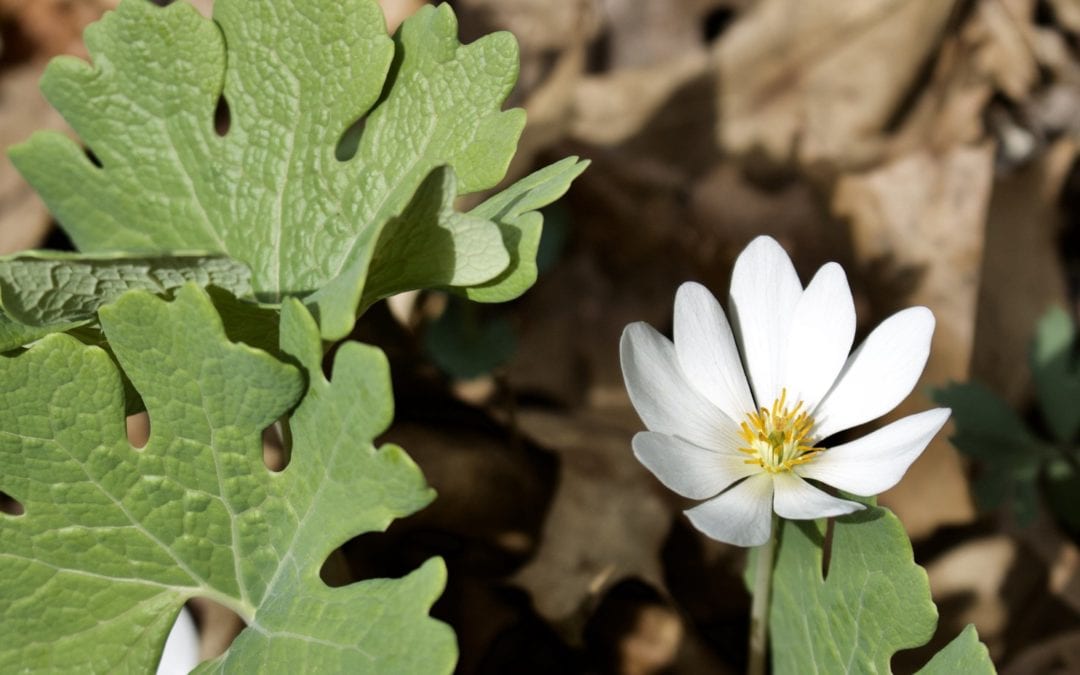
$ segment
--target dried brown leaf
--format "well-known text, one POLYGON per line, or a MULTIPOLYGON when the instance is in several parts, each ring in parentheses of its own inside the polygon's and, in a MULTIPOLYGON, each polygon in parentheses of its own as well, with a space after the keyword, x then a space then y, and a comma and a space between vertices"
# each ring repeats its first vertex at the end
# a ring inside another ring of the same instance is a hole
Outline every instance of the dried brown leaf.
POLYGON ((657 587, 663 587, 659 553, 672 521, 671 507, 662 499, 654 478, 633 458, 629 440, 640 427, 625 415, 583 413, 570 416, 538 411, 523 411, 517 416, 523 432, 559 454, 561 461, 558 487, 544 528, 537 556, 513 578, 532 594, 538 613, 552 621, 564 620, 610 583, 634 575, 657 587))
POLYGON ((765 0, 755 5, 717 44, 716 54, 719 76, 719 137, 724 148, 739 154, 759 152, 779 163, 795 159, 806 165, 823 162, 844 166, 869 164, 880 156, 888 125, 939 44, 955 3, 951 0, 872 0, 848 4, 817 0, 792 3, 785 0, 765 0))
MULTIPOLYGON (((864 268, 876 270, 889 294, 876 306, 928 305, 938 320, 930 358, 917 392, 888 417, 892 419, 934 406, 927 398, 926 386, 967 379, 974 335, 985 222, 993 174, 993 146, 961 146, 941 155, 917 153, 866 173, 843 176, 837 183, 832 205, 836 215, 849 218, 856 261, 864 268)), ((963 470, 955 451, 942 434, 932 443, 898 486, 883 496, 881 501, 896 511, 914 537, 924 536, 942 525, 970 522, 975 517, 963 470)))
POLYGON ((1063 223, 1058 205, 1063 183, 1077 155, 1076 142, 1064 138, 1051 147, 1040 159, 1021 170, 1000 178, 995 186, 988 215, 972 364, 972 376, 983 382, 1015 407, 1021 407, 1029 392, 1031 376, 1026 364, 1029 346, 1038 318, 1052 305, 1064 306, 1067 298, 1066 276, 1059 250, 1059 238, 1063 223))

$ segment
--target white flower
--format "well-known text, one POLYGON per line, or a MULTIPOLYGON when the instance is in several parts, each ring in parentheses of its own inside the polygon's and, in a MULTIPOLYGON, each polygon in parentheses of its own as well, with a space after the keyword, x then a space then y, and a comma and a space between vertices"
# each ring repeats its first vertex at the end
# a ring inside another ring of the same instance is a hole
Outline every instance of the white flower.
POLYGON ((769 539, 773 510, 784 519, 810 519, 848 514, 864 506, 832 496, 805 480, 810 479, 859 496, 873 496, 895 485, 950 416, 949 409, 935 409, 906 417, 855 440, 828 449, 818 446, 824 439, 888 413, 912 391, 928 358, 935 318, 925 306, 899 311, 879 325, 849 357, 856 326, 854 305, 844 272, 836 262, 821 267, 804 291, 788 256, 773 238, 757 237, 738 258, 734 267, 730 296, 731 327, 718 301, 701 284, 685 283, 677 291, 674 313, 674 344, 644 322, 628 325, 621 339, 621 363, 630 399, 648 430, 633 437, 634 455, 669 488, 687 498, 707 500, 685 512, 693 524, 712 538, 742 546, 757 546, 769 539))

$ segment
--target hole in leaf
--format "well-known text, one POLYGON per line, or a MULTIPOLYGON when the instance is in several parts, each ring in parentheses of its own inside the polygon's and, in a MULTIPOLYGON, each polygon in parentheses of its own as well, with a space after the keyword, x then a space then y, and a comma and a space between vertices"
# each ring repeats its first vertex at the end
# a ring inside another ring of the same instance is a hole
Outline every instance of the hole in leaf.
POLYGON ((68 251, 76 251, 75 247, 69 236, 60 228, 55 226, 55 221, 42 247, 49 250, 68 251))
POLYGON ((89 161, 97 168, 103 168, 103 165, 101 161, 91 149, 87 147, 88 148, 84 148, 84 152, 89 161))
POLYGON ((213 600, 201 596, 190 600, 187 605, 195 620, 200 637, 199 659, 203 661, 216 658, 225 652, 230 646, 235 638, 246 626, 245 620, 229 608, 213 600))
POLYGON ((222 137, 226 136, 231 126, 231 111, 227 100, 222 93, 218 99, 214 113, 214 129, 218 136, 222 137))
POLYGON ((263 458, 264 464, 270 471, 279 472, 287 468, 291 455, 291 435, 286 417, 282 418, 263 431, 263 458))
POLYGON ((150 421, 147 412, 141 412, 127 417, 126 422, 127 437, 130 445, 135 448, 141 450, 146 447, 150 434, 150 421))
POLYGON ((175 620, 169 632, 159 661, 158 672, 165 673, 190 672, 200 663, 200 638, 196 623, 190 610, 186 607, 182 607, 175 620))
POLYGON ((320 570, 320 577, 324 583, 333 588, 343 587, 351 583, 356 580, 352 572, 349 561, 343 548, 336 548, 327 558, 320 570))
POLYGON ((828 518, 826 522, 826 529, 824 535, 824 542, 822 548, 822 567, 821 571, 822 577, 827 579, 832 555, 832 543, 835 525, 835 518, 828 518))
POLYGON ((26 512, 23 504, 6 493, 0 491, 0 513, 12 516, 21 516, 26 512))
POLYGON ((711 43, 721 36, 726 29, 730 26, 735 17, 736 13, 732 7, 718 7, 706 14, 702 22, 702 34, 703 40, 707 43, 711 43))
POLYGON ((355 157, 362 136, 366 125, 367 115, 361 117, 351 124, 343 133, 335 149, 335 156, 338 161, 347 162, 355 157))

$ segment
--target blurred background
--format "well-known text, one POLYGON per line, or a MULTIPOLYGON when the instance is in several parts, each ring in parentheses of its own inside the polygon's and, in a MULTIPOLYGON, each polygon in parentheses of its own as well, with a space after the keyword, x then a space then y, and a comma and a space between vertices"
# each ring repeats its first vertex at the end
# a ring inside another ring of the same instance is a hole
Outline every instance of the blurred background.
MULTIPOLYGON (((939 321, 930 362, 918 389, 892 417, 933 406, 933 390, 975 380, 983 388, 949 387, 966 457, 942 434, 883 503, 898 513, 912 537, 916 561, 926 567, 942 621, 932 644, 894 657, 896 672, 911 672, 972 621, 1002 673, 1080 673, 1080 487, 1070 415, 1080 415, 1075 329, 1080 256, 1080 1, 1063 0, 455 0, 463 41, 510 29, 521 45, 521 78, 509 104, 526 108, 529 121, 507 181, 571 153, 590 158, 593 165, 546 218, 539 282, 526 296, 508 305, 480 307, 435 293, 400 296, 364 315, 356 337, 382 346, 392 356, 398 419, 384 439, 404 445, 441 495, 431 507, 381 533, 355 538, 329 559, 323 574, 329 584, 407 572, 432 554, 447 558, 450 584, 434 611, 459 633, 461 673, 736 673, 744 669, 749 597, 741 581, 744 551, 704 539, 680 515, 685 505, 634 460, 629 439, 642 428, 623 389, 616 348, 622 327, 640 319, 669 331, 674 290, 684 280, 699 280, 723 298, 735 255, 757 234, 771 234, 789 250, 804 281, 826 260, 843 263, 855 294, 861 335, 898 308, 929 305, 939 321)), ((43 66, 55 54, 85 55, 80 32, 116 0, 0 0, 0 143, 5 148, 40 128, 66 128, 36 89, 43 66)), ((0 160, 0 253, 71 246, 6 157, 0 160)), ((221 650, 241 626, 226 610, 201 602, 195 608, 203 627, 206 656, 221 650)), ((381 0, 391 30, 423 2, 381 0)), ((194 2, 207 15, 211 0, 194 2)))

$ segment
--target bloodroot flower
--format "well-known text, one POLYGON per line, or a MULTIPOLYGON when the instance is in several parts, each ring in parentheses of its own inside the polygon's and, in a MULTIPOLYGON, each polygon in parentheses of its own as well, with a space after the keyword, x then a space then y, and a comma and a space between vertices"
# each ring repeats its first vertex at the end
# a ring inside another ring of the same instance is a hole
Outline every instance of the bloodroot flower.
POLYGON ((717 300, 701 285, 687 282, 678 289, 674 305, 674 344, 644 322, 627 326, 621 340, 621 364, 630 399, 648 430, 633 438, 634 455, 666 486, 684 497, 706 501, 685 512, 695 527, 714 539, 742 546, 763 545, 771 535, 772 512, 787 519, 813 519, 850 513, 863 508, 862 504, 832 496, 809 482, 816 481, 859 496, 873 496, 895 485, 950 416, 949 409, 935 409, 905 417, 854 441, 827 448, 824 439, 888 413, 911 392, 928 358, 935 317, 926 307, 915 307, 898 312, 880 324, 850 356, 856 324, 853 300, 843 269, 835 262, 824 265, 804 290, 788 256, 774 239, 762 236, 754 240, 736 260, 730 291, 731 326, 717 300))

